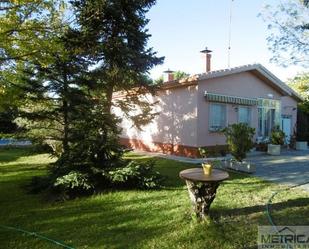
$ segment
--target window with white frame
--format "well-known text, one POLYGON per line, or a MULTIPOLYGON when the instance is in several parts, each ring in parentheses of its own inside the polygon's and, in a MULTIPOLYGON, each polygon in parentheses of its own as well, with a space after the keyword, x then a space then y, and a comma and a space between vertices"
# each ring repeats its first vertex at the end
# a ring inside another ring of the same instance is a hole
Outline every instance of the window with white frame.
POLYGON ((219 131, 224 128, 226 127, 226 106, 225 104, 211 103, 210 102, 210 106, 209 125, 209 130, 212 131, 219 131))
POLYGON ((249 125, 251 124, 251 108, 246 106, 239 106, 238 109, 238 122, 241 123, 245 123, 249 125))
POLYGON ((280 125, 281 104, 279 100, 267 99, 259 99, 258 110, 258 136, 261 137, 269 137, 271 133, 272 128, 278 125, 280 125))

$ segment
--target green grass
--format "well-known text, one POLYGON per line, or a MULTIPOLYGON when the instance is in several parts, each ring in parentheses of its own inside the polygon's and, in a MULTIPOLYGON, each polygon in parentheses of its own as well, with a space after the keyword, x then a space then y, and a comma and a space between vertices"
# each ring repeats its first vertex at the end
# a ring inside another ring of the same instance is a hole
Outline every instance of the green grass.
MULTIPOLYGON (((47 202, 42 195, 34 195, 28 194, 23 186, 29 182, 33 176, 46 174, 46 166, 53 160, 46 154, 34 154, 27 150, 15 149, 5 150, 1 149, 0 154, 0 225, 12 226, 39 233, 64 242, 77 248, 187 248, 193 249, 202 248, 218 249, 227 248, 256 248, 257 232, 257 225, 269 225, 265 213, 265 204, 273 192, 284 187, 260 180, 261 179, 238 174, 231 174, 230 180, 226 181, 219 187, 217 196, 211 207, 211 219, 205 222, 196 222, 191 216, 191 208, 185 184, 178 176, 179 171, 194 166, 165 159, 158 159, 156 169, 167 177, 164 189, 153 191, 141 191, 135 190, 106 192, 89 197, 62 202, 47 202)), ((309 225, 309 194, 298 189, 279 193, 275 198, 272 209, 275 222, 279 225, 309 225)), ((12 231, 0 228, 0 248, 62 248, 57 245, 12 231)), ((129 153, 127 157, 138 160, 146 160, 150 158, 129 153)))

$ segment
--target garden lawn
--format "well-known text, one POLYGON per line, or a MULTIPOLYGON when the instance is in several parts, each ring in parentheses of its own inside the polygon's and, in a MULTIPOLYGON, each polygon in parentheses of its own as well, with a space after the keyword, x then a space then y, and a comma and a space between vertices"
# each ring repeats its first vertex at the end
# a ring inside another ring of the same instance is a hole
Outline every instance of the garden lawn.
MULTIPOLYGON (((42 194, 38 195, 28 194, 24 187, 30 181, 33 176, 44 175, 47 171, 47 164, 53 161, 47 154, 35 154, 27 149, 0 149, 0 225, 12 226, 39 233, 64 242, 75 248, 139 248, 188 248, 192 249, 199 248, 219 249, 226 248, 256 248, 257 232, 258 225, 269 225, 265 212, 265 205, 273 192, 284 187, 260 179, 239 174, 231 174, 230 180, 223 182, 218 190, 217 196, 211 207, 211 215, 212 219, 201 223, 195 221, 191 216, 191 208, 185 184, 178 176, 179 171, 194 165, 163 159, 157 159, 156 169, 166 176, 165 186, 162 190, 142 191, 137 190, 119 191, 111 191, 88 197, 62 202, 55 202, 47 201, 42 194)), ((279 225, 309 225, 309 194, 299 189, 282 192, 274 198, 272 209, 275 223, 279 225)), ((60 246, 14 231, 0 228, 0 248, 28 249, 41 248, 61 248, 60 246)), ((129 153, 126 157, 138 160, 148 160, 149 157, 129 153)))

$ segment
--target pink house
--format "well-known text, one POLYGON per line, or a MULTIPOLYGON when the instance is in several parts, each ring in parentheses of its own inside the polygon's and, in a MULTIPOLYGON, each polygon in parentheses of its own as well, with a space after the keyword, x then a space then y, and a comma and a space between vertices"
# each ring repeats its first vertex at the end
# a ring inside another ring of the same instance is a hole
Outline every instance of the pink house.
POLYGON ((287 143, 296 125, 297 115, 297 103, 302 100, 295 92, 260 64, 247 65, 223 70, 210 71, 210 56, 207 57, 206 73, 198 74, 182 80, 174 80, 170 71, 167 80, 155 96, 147 95, 143 96, 149 101, 158 101, 155 108, 160 114, 150 123, 141 130, 134 128, 129 120, 124 119, 121 125, 123 129, 120 139, 121 143, 136 149, 161 152, 192 157, 198 156, 198 148, 206 146, 226 145, 225 136, 219 131, 230 124, 241 122, 247 123, 256 130, 255 139, 259 140, 269 136, 272 128, 276 125, 280 125, 286 135, 287 143))

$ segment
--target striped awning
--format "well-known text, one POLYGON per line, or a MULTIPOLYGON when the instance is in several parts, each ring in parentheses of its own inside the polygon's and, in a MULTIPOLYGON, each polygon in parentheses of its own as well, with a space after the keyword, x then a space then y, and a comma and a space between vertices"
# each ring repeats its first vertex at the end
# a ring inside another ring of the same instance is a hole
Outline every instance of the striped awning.
POLYGON ((242 105, 258 105, 258 99, 254 98, 250 98, 233 96, 219 94, 213 93, 205 92, 205 97, 207 101, 216 102, 226 103, 242 105))

